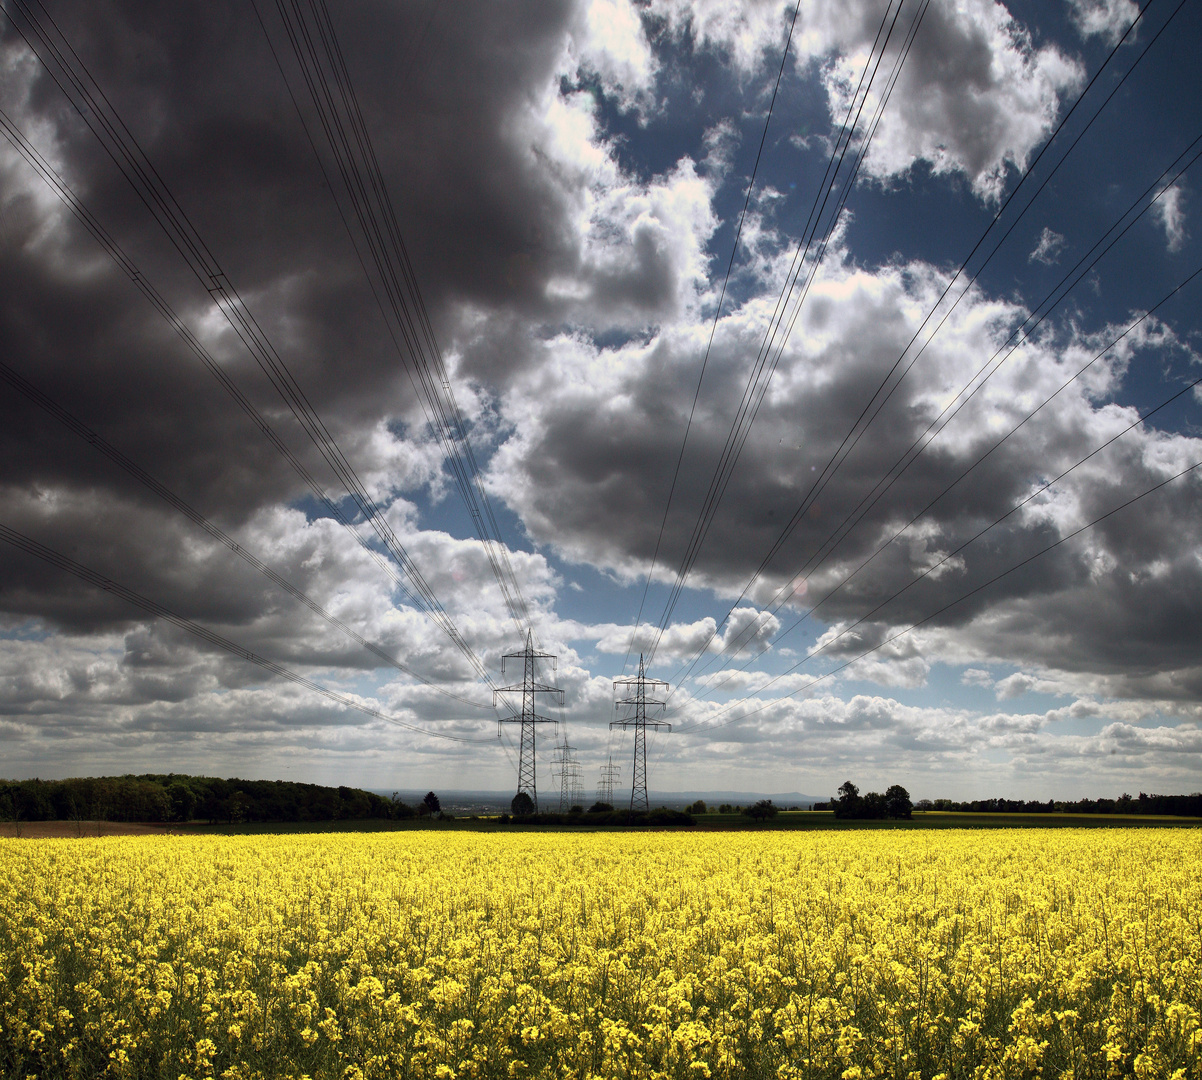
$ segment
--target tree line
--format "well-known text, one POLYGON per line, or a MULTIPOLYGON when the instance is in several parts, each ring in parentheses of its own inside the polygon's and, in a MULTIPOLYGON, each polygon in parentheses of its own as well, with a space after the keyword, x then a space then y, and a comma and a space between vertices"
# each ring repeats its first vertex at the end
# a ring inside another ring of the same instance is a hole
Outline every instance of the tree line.
POLYGON ((1117 799, 1046 800, 1011 800, 1000 798, 960 801, 948 799, 922 799, 912 805, 908 791, 899 785, 892 785, 883 793, 871 792, 861 795, 855 783, 848 781, 838 788, 839 794, 828 802, 814 804, 814 810, 832 810, 836 817, 870 819, 911 818, 913 810, 921 812, 935 811, 969 813, 1010 813, 1141 814, 1171 816, 1202 817, 1202 792, 1186 795, 1164 795, 1140 793, 1137 798, 1125 793, 1117 799))
MULTIPOLYGON (((309 822, 370 819, 401 820, 417 817, 447 817, 432 791, 416 806, 350 786, 331 787, 297 782, 226 779, 169 773, 49 780, 0 781, 0 821, 97 820, 118 822, 179 823, 196 820, 219 823, 309 822)), ((836 817, 855 819, 908 819, 914 810, 980 813, 1038 813, 1123 814, 1202 817, 1202 792, 1187 795, 1125 794, 1116 799, 1046 800, 1011 800, 1000 798, 976 800, 924 799, 912 804, 908 791, 900 785, 862 795, 855 784, 847 780, 833 800, 813 805, 815 810, 833 810, 836 817)), ((636 823, 627 812, 599 803, 587 810, 561 816, 564 824, 636 823)), ((681 811, 652 810, 653 821, 636 815, 639 824, 690 824, 708 809, 702 800, 681 811)), ((779 809, 766 799, 748 807, 719 806, 719 812, 739 811, 759 821, 773 817, 779 809)), ((533 804, 511 807, 514 823, 549 824, 548 815, 533 815, 533 804)))
POLYGON ((1126 793, 1115 799, 1102 798, 1096 799, 1031 801, 1009 800, 1000 798, 965 801, 945 799, 922 799, 915 806, 916 810, 985 813, 1049 813, 1054 812, 1088 814, 1139 814, 1194 817, 1202 817, 1202 793, 1183 795, 1146 794, 1141 792, 1136 798, 1126 793))
POLYGON ((288 781, 263 781, 201 777, 178 774, 149 774, 57 780, 0 781, 0 821, 97 820, 120 822, 170 823, 203 820, 211 823, 304 822, 363 819, 404 819, 432 812, 426 802, 416 809, 397 799, 346 786, 332 787, 288 781))

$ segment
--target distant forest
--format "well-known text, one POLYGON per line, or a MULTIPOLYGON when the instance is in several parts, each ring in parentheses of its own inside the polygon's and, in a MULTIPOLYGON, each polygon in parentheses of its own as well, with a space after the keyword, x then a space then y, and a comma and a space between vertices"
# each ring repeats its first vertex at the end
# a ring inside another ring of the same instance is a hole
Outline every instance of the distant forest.
POLYGON ((188 776, 175 773, 58 780, 0 781, 0 820, 21 821, 72 820, 100 820, 118 822, 163 823, 203 820, 215 823, 262 822, 306 822, 357 819, 396 819, 416 817, 420 810, 365 790, 347 787, 330 787, 286 781, 260 781, 188 776))

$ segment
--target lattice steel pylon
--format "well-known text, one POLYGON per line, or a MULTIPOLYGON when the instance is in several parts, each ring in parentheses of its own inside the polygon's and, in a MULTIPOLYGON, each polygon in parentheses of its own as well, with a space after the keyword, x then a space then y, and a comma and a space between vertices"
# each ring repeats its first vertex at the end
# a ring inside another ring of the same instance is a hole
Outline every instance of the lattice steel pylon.
POLYGON ((655 694, 660 686, 666 691, 669 683, 659 680, 645 678, 644 656, 640 654, 638 675, 634 677, 620 677, 614 680, 615 708, 633 708, 633 714, 622 719, 611 721, 611 727, 635 728, 634 769, 630 810, 650 810, 647 788, 646 752, 646 728, 650 726, 656 729, 663 727, 671 731, 671 725, 665 721, 647 718, 647 707, 660 708, 665 707, 665 700, 647 697, 648 688, 655 694), (621 687, 629 691, 633 687, 633 696, 617 697, 621 687))
POLYGON ((523 680, 521 684, 497 688, 493 692, 494 707, 499 696, 521 694, 520 713, 500 718, 499 723, 516 723, 521 725, 517 793, 527 792, 532 801, 536 812, 538 808, 536 774, 536 724, 557 722, 536 712, 536 694, 556 694, 558 704, 563 704, 563 690, 554 686, 537 681, 536 662, 549 660, 554 671, 557 658, 552 654, 536 651, 533 646, 532 633, 528 630, 526 645, 523 651, 504 655, 502 659, 502 678, 505 673, 507 661, 523 660, 523 680))
POLYGON ((556 753, 553 759, 553 769, 558 771, 560 779, 560 811, 565 814, 578 801, 580 766, 573 753, 576 748, 569 745, 565 734, 563 743, 556 744, 556 753))
POLYGON ((617 780, 620 775, 620 766, 614 764, 611 755, 606 764, 601 766, 600 779, 597 788, 597 802, 613 806, 614 790, 617 780))

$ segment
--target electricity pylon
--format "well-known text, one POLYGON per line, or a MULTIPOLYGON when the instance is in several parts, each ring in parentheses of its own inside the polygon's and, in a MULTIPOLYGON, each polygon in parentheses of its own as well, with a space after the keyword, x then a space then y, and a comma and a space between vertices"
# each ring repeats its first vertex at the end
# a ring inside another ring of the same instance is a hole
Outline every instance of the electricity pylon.
POLYGON ((560 811, 565 814, 576 803, 579 790, 580 765, 573 755, 574 747, 568 745, 566 734, 563 743, 556 745, 556 755, 553 760, 553 765, 559 773, 561 789, 560 798, 560 811))
POLYGON ((612 806, 614 797, 614 788, 620 773, 620 767, 613 763, 611 755, 606 764, 602 765, 600 779, 597 788, 597 801, 612 806))
POLYGON ((536 665, 539 660, 550 660, 553 672, 556 666, 554 654, 535 651, 532 641, 532 633, 528 631, 525 649, 521 652, 505 655, 502 659, 502 677, 504 677, 507 661, 519 660, 523 662, 523 683, 499 688, 493 691, 494 706, 499 695, 521 694, 520 712, 500 719, 500 723, 516 723, 521 724, 517 793, 526 792, 532 800, 536 813, 538 808, 536 777, 536 747, 535 738, 536 724, 557 722, 536 712, 536 694, 555 694, 558 704, 563 704, 563 692, 560 688, 537 681, 536 665))
POLYGON ((640 653, 638 675, 634 677, 621 677, 614 680, 614 694, 619 694, 619 688, 633 689, 633 696, 615 699, 615 708, 633 707, 634 713, 622 719, 611 721, 611 727, 635 728, 634 769, 630 810, 649 810, 646 762, 646 728, 650 726, 656 729, 663 727, 671 730, 670 724, 658 719, 647 719, 647 707, 664 708, 665 700, 647 697, 648 688, 654 694, 660 686, 667 691, 668 683, 661 680, 649 679, 645 677, 644 658, 640 653))

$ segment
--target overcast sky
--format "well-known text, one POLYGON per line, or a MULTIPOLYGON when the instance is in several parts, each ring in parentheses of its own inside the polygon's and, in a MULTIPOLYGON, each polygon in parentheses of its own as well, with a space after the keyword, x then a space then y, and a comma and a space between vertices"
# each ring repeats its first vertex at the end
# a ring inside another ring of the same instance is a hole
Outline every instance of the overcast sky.
MULTIPOLYGON (((441 3, 332 2, 329 20, 522 597, 567 698, 561 715, 590 797, 608 754, 630 782, 631 735, 611 732, 613 680, 654 649, 651 673, 671 683, 666 732, 652 739, 651 788, 831 792, 839 783, 904 784, 914 795, 1046 797, 1197 790, 1202 784, 1202 467, 1202 399, 1190 385, 1202 375, 1202 141, 1202 7, 1173 0, 1129 0, 930 0, 770 3, 688 0, 441 3)), ((161 4, 14 0, 0 42, 0 272, 0 514, 0 776, 169 771, 409 788, 514 787, 516 727, 499 728, 489 685, 445 631, 450 623, 496 686, 521 638, 440 444, 357 209, 314 97, 335 83, 307 80, 291 40, 315 39, 319 9, 285 0, 161 4), (151 187, 173 205, 358 477, 447 617, 432 620, 358 508, 190 263, 151 187), (365 715, 194 636, 181 619, 408 726, 365 715), (178 618, 175 624, 130 604, 129 590, 178 618)), ((540 730, 540 790, 552 789, 550 725, 540 730)))

